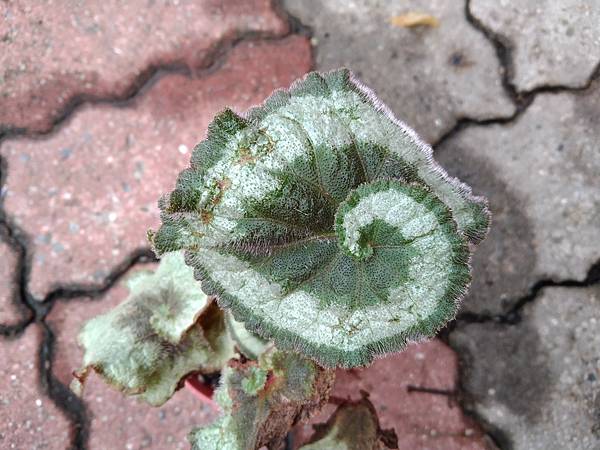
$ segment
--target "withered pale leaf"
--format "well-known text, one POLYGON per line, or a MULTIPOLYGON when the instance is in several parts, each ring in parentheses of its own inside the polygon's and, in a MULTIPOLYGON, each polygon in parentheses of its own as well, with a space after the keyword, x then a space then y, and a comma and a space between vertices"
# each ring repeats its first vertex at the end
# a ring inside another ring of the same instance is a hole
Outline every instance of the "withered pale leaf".
POLYGON ((203 293, 193 275, 193 270, 185 264, 181 251, 164 255, 156 272, 139 273, 128 281, 130 293, 125 301, 110 311, 87 322, 78 338, 85 350, 83 366, 76 374, 72 387, 75 392, 80 392, 87 376, 92 371, 97 372, 105 381, 127 394, 137 396, 153 405, 161 405, 173 395, 183 377, 192 372, 213 372, 219 370, 233 354, 233 344, 226 331, 223 312, 203 293))
POLYGON ((250 361, 243 363, 233 360, 223 371, 220 386, 216 392, 215 397, 223 412, 222 416, 211 425, 193 430, 189 437, 193 450, 255 450, 265 446, 271 449, 279 448, 288 432, 297 421, 305 419, 320 409, 327 399, 334 377, 333 372, 322 369, 309 359, 294 353, 284 352, 272 348, 260 356, 259 361, 250 361))

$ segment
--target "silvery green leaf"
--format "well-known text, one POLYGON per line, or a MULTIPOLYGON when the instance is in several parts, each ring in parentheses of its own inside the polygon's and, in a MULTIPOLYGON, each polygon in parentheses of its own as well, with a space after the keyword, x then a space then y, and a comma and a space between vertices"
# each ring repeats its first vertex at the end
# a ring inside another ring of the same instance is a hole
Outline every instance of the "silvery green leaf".
POLYGON ((207 138, 195 148, 190 168, 181 173, 174 192, 160 201, 163 225, 151 238, 158 253, 185 248, 187 263, 192 266, 206 293, 217 296, 220 306, 231 309, 235 319, 252 332, 274 342, 278 348, 299 351, 327 366, 351 367, 369 364, 375 356, 402 350, 407 343, 431 336, 453 317, 470 281, 469 259, 473 244, 484 238, 490 218, 484 199, 472 196, 469 188, 448 176, 432 158, 431 149, 400 121, 345 69, 324 74, 312 73, 286 91, 277 91, 262 105, 241 116, 228 109, 216 117, 209 128, 207 138))

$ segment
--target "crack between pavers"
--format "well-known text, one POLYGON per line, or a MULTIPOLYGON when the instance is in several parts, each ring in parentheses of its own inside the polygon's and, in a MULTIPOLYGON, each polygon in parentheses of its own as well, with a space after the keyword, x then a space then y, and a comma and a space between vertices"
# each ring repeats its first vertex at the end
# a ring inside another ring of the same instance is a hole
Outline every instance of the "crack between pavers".
POLYGON ((516 300, 508 312, 500 314, 493 314, 463 313, 458 315, 450 332, 456 327, 458 322, 473 323, 494 323, 512 326, 520 323, 522 319, 521 313, 524 307, 530 303, 534 302, 543 289, 555 287, 572 288, 584 288, 600 284, 600 258, 588 269, 586 276, 583 280, 569 279, 561 280, 557 281, 550 278, 541 279, 534 283, 530 288, 528 293, 516 300))
MULTIPOLYGON (((9 226, 0 218, 0 240, 6 244, 12 252, 17 255, 17 262, 11 275, 12 279, 9 283, 11 290, 9 300, 16 309, 20 317, 15 323, 0 324, 0 336, 7 337, 14 337, 22 333, 28 325, 32 323, 35 316, 35 312, 23 298, 25 292, 21 289, 23 273, 27 270, 28 264, 26 263, 27 253, 26 248, 20 240, 15 234, 13 228, 9 226)), ((1 279, 0 282, 7 282, 1 279)))
POLYGON ((89 435, 90 425, 90 419, 84 401, 78 397, 67 387, 62 384, 54 375, 52 371, 55 338, 51 327, 42 320, 39 324, 43 330, 43 339, 39 349, 38 362, 40 370, 39 376, 39 380, 42 390, 45 394, 61 411, 70 423, 70 435, 71 441, 66 448, 70 450, 82 450, 86 448, 89 435))
POLYGON ((271 5, 274 12, 287 26, 287 31, 282 34, 259 31, 235 31, 232 36, 224 37, 208 49, 205 62, 199 67, 191 67, 183 61, 174 61, 167 64, 150 65, 140 72, 127 89, 120 95, 95 96, 90 94, 75 94, 69 98, 62 110, 52 119, 52 123, 48 130, 32 131, 27 128, 14 127, 9 124, 0 124, 0 145, 6 140, 17 137, 36 138, 46 138, 58 132, 62 126, 84 105, 97 105, 106 104, 121 107, 127 106, 138 97, 143 95, 161 78, 166 75, 179 74, 192 78, 201 78, 209 75, 217 71, 224 65, 232 50, 241 44, 249 42, 282 42, 295 35, 310 37, 310 30, 281 6, 277 0, 272 0, 271 5))
MULTIPOLYGON (((527 305, 535 301, 544 288, 558 287, 580 289, 600 284, 600 259, 590 267, 584 280, 566 279, 558 282, 552 279, 540 279, 530 288, 528 293, 517 300, 512 308, 507 313, 494 315, 470 313, 459 314, 456 319, 448 325, 447 329, 443 331, 447 343, 449 335, 462 324, 480 323, 487 324, 499 324, 505 326, 515 326, 522 322, 522 310, 527 305)), ((500 450, 512 450, 514 446, 509 434, 500 427, 489 421, 477 412, 475 408, 469 405, 467 399, 469 395, 462 385, 463 375, 462 371, 463 365, 462 362, 459 366, 459 373, 457 389, 457 397, 462 411, 478 423, 487 435, 500 450)))
POLYGON ((27 283, 30 271, 30 253, 28 250, 28 244, 26 236, 21 229, 8 218, 3 208, 2 199, 3 188, 6 180, 8 166, 5 159, 0 155, 0 240, 6 244, 13 253, 17 255, 17 261, 12 274, 12 283, 10 296, 15 305, 23 315, 20 320, 13 324, 0 324, 0 335, 6 337, 14 337, 21 334, 25 329, 29 325, 35 320, 36 314, 36 310, 28 297, 27 283))
MULTIPOLYGON (((67 301, 79 298, 96 299, 114 286, 134 265, 156 261, 153 252, 148 248, 134 250, 120 263, 116 265, 100 284, 58 284, 40 301, 29 290, 29 279, 31 271, 31 258, 30 241, 26 233, 9 218, 3 208, 0 197, 0 238, 17 256, 17 263, 13 274, 15 283, 13 297, 27 314, 19 323, 8 325, 0 325, 0 336, 16 338, 22 334, 29 325, 37 324, 43 328, 43 338, 40 344, 38 358, 39 366, 39 381, 42 391, 66 417, 71 426, 71 441, 68 445, 70 449, 86 449, 89 432, 89 419, 85 403, 74 395, 67 386, 63 385, 53 374, 52 367, 54 353, 54 334, 45 320, 56 301, 67 301)), ((5 159, 0 155, 0 193, 6 179, 7 165, 5 159)))
MULTIPOLYGON (((519 91, 513 81, 514 75, 513 45, 508 38, 493 31, 474 16, 471 10, 471 0, 465 0, 465 15, 467 22, 482 34, 494 47, 501 69, 501 83, 506 94, 515 106, 515 111, 511 116, 482 119, 478 119, 466 117, 460 119, 431 146, 437 153, 444 143, 448 141, 465 129, 474 126, 482 126, 505 125, 517 121, 522 114, 532 105, 538 94, 580 93, 592 88, 593 83, 600 78, 600 60, 583 86, 551 85, 542 85, 526 91, 519 91)), ((522 319, 521 312, 526 305, 535 301, 539 294, 544 288, 551 287, 582 288, 600 283, 600 259, 589 268, 586 277, 583 281, 570 279, 559 281, 547 278, 539 280, 530 288, 528 293, 518 299, 507 313, 495 315, 468 313, 461 314, 442 332, 447 341, 451 332, 461 323, 498 323, 511 326, 520 323, 522 319)), ((512 450, 514 446, 509 434, 500 427, 490 422, 480 415, 476 410, 465 403, 465 391, 462 385, 462 371, 460 368, 457 387, 461 409, 478 423, 497 447, 502 450, 512 450)))
POLYGON ((271 6, 282 19, 286 20, 290 29, 293 34, 297 34, 305 37, 309 39, 311 51, 311 66, 312 70, 317 70, 316 65, 318 50, 318 46, 313 44, 314 31, 312 27, 304 23, 301 19, 290 12, 287 9, 284 5, 284 0, 271 0, 271 6))
POLYGON ((584 84, 580 86, 573 86, 557 84, 551 84, 541 85, 529 90, 519 91, 513 81, 514 74, 513 45, 507 37, 493 31, 474 16, 471 10, 471 0, 465 0, 465 6, 464 11, 467 22, 484 36, 494 48, 501 70, 501 84, 505 93, 514 105, 516 110, 509 116, 501 116, 484 119, 468 117, 459 118, 452 127, 436 140, 431 146, 436 150, 464 129, 474 126, 506 125, 516 121, 533 103, 537 95, 544 94, 574 93, 583 92, 591 88, 593 83, 600 78, 600 60, 597 64, 584 84))
POLYGON ((408 393, 422 393, 434 395, 444 396, 449 398, 453 398, 457 396, 457 390, 442 389, 429 387, 425 386, 408 384, 410 385, 405 386, 408 393))
MULTIPOLYGON (((110 272, 101 283, 95 284, 71 283, 57 284, 51 291, 47 293, 43 300, 35 300, 39 303, 52 305, 57 301, 68 301, 80 298, 87 298, 89 301, 100 297, 109 290, 134 266, 140 264, 146 264, 158 261, 153 251, 149 248, 140 248, 133 251, 123 260, 112 268, 110 272)), ((49 307, 47 312, 50 312, 51 307, 49 307)), ((42 317, 45 319, 47 313, 42 317)))
POLYGON ((523 91, 516 93, 516 98, 511 98, 516 107, 515 112, 509 116, 502 116, 483 119, 479 119, 468 117, 459 118, 453 126, 432 144, 434 151, 438 151, 441 146, 446 142, 450 140, 465 129, 475 126, 483 127, 497 125, 506 125, 517 121, 528 109, 533 103, 537 96, 543 94, 550 94, 571 93, 573 94, 582 93, 592 88, 594 82, 600 79, 600 61, 584 85, 576 87, 571 87, 559 85, 551 85, 541 86, 530 91, 523 91))
MULTIPOLYGON (((294 15, 287 10, 283 4, 283 0, 271 0, 271 7, 275 12, 282 20, 286 21, 288 25, 290 30, 290 34, 294 34, 301 35, 309 39, 313 37, 313 31, 311 27, 303 23, 300 18, 294 15)), ((312 65, 314 68, 314 60, 312 65)))
POLYGON ((528 97, 539 93, 557 91, 578 91, 587 89, 593 79, 597 77, 600 66, 600 60, 596 65, 592 71, 586 82, 579 86, 574 86, 566 84, 541 84, 531 89, 520 91, 514 82, 515 65, 513 55, 514 49, 514 45, 510 38, 494 31, 474 15, 471 9, 471 4, 472 0, 465 0, 465 17, 468 23, 485 36, 494 48, 502 70, 501 82, 507 94, 517 106, 522 106, 528 104, 528 97))

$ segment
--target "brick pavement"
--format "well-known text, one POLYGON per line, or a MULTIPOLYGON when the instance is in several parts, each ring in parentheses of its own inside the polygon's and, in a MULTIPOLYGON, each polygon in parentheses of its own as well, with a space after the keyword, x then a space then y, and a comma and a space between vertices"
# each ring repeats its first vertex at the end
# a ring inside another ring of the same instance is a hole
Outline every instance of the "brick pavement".
POLYGON ((53 449, 66 448, 69 442, 70 425, 64 414, 46 395, 45 389, 40 381, 39 349, 43 333, 41 328, 37 325, 30 325, 21 336, 15 339, 2 339, 2 363, 0 367, 0 447, 4 449, 53 449))
POLYGON ((168 74, 159 79, 141 95, 124 105, 85 105, 51 135, 43 139, 23 136, 3 141, 0 151, 9 167, 4 188, 4 209, 30 235, 33 254, 30 289, 40 300, 59 283, 98 283, 107 276, 113 266, 136 248, 146 245, 146 230, 159 224, 157 199, 173 186, 178 173, 189 164, 191 149, 201 140, 212 117, 227 105, 241 111, 261 101, 275 88, 288 85, 310 67, 310 51, 306 40, 296 35, 276 42, 242 42, 225 55, 218 70, 195 78, 180 74, 168 74))
POLYGON ((24 129, 30 132, 47 132, 58 119, 65 116, 73 105, 84 99, 117 99, 131 96, 158 68, 177 67, 195 71, 208 67, 221 52, 237 40, 250 36, 278 37, 287 34, 287 22, 271 6, 269 0, 255 0, 240 2, 235 0, 129 1, 125 3, 113 0, 98 2, 80 2, 58 1, 52 7, 36 2, 2 2, 0 8, 0 94, 3 106, 0 110, 0 129, 24 129))

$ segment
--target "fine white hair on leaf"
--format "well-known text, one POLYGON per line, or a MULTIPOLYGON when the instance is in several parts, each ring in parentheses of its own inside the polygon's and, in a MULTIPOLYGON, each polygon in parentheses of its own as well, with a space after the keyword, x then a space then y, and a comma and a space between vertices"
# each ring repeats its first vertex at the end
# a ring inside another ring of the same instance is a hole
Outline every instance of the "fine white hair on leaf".
POLYGON ((174 191, 160 203, 163 226, 151 238, 157 253, 185 248, 188 261, 207 294, 216 295, 221 306, 230 309, 235 319, 277 346, 300 351, 327 366, 351 367, 368 364, 375 356, 401 350, 408 342, 434 335, 454 314, 470 282, 469 258, 477 243, 486 235, 490 220, 485 199, 474 196, 468 186, 449 176, 434 160, 432 150, 346 68, 324 73, 311 72, 285 89, 277 90, 259 106, 239 115, 228 109, 216 116, 204 140, 193 151, 191 168, 183 172, 174 191))

